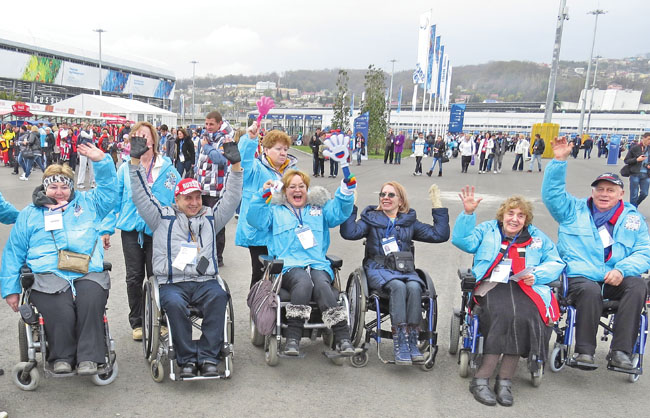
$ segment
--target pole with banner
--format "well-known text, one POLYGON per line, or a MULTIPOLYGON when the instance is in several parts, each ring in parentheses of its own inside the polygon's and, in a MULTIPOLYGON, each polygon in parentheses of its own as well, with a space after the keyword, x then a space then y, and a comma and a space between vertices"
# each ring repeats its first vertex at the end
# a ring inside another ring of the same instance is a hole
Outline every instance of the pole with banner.
POLYGON ((448 131, 451 133, 458 133, 462 132, 463 128, 464 120, 464 114, 466 106, 465 104, 455 104, 451 105, 448 131))
POLYGON ((369 117, 369 112, 365 112, 359 116, 354 119, 353 124, 353 137, 351 140, 355 141, 355 145, 356 143, 357 133, 359 132, 363 135, 364 141, 365 155, 362 154, 362 159, 367 160, 368 152, 368 143, 369 117))
POLYGON ((610 141, 608 145, 608 150, 607 165, 617 165, 618 160, 621 141, 621 135, 613 135, 610 137, 610 141))

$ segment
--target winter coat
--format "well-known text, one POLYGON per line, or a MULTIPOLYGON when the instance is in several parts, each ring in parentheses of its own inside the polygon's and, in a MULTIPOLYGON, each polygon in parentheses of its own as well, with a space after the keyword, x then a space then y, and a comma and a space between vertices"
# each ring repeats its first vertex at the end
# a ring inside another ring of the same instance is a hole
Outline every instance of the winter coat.
POLYGON ((384 265, 385 256, 382 246, 382 239, 388 237, 395 237, 400 251, 414 251, 413 241, 437 243, 448 241, 450 235, 448 208, 442 208, 432 209, 433 225, 426 224, 417 220, 416 210, 411 209, 406 213, 398 213, 392 230, 387 234, 392 221, 381 211, 376 210, 376 206, 371 205, 364 209, 358 221, 356 220, 357 210, 356 205, 350 216, 340 227, 341 236, 345 239, 350 240, 366 239, 364 259, 363 263, 370 287, 374 289, 380 289, 391 280, 398 278, 409 280, 415 280, 425 285, 416 273, 403 273, 387 269, 384 265))
MULTIPOLYGON (((502 235, 497 220, 492 220, 476 225, 476 214, 468 215, 463 211, 457 218, 452 234, 452 243, 461 250, 474 255, 472 271, 477 281, 481 281, 496 259, 501 249, 502 235)), ((535 267, 534 275, 535 282, 532 288, 541 298, 546 306, 543 318, 555 318, 560 313, 547 311, 551 308, 551 289, 547 284, 558 279, 565 266, 559 256, 558 251, 552 241, 540 230, 532 225, 528 225, 527 229, 532 239, 531 243, 526 247, 525 258, 525 267, 535 267)))
POLYGON ((475 153, 474 152, 474 143, 470 140, 466 138, 465 139, 460 141, 459 146, 459 150, 461 154, 461 156, 470 156, 475 153))
POLYGON ((445 153, 446 149, 445 141, 441 139, 436 141, 434 144, 434 155, 433 153, 434 158, 442 158, 445 153))
POLYGON ((302 225, 307 226, 311 229, 316 243, 312 248, 304 249, 295 231, 300 225, 298 218, 292 209, 288 207, 284 193, 277 193, 269 205, 262 196, 263 190, 256 192, 251 200, 249 210, 246 218, 249 225, 269 235, 270 239, 268 245, 269 254, 284 260, 283 273, 295 267, 302 268, 308 267, 318 270, 326 271, 333 281, 334 275, 326 256, 330 243, 330 234, 329 229, 339 225, 349 217, 352 210, 354 198, 353 194, 345 195, 338 189, 333 200, 327 190, 319 186, 315 186, 309 189, 306 206, 299 212, 302 219, 302 225))
POLYGON ((417 157, 422 157, 424 154, 425 141, 424 138, 420 138, 418 137, 414 142, 414 148, 413 155, 417 157))
POLYGON ((7 224, 7 225, 15 223, 18 216, 19 212, 13 205, 5 200, 0 192, 0 223, 7 224))
POLYGON ((185 138, 182 140, 177 139, 176 143, 177 145, 176 154, 178 157, 179 162, 180 160, 180 156, 182 155, 185 161, 190 161, 195 162, 195 150, 193 142, 190 138, 185 138))
POLYGON ((399 135, 395 136, 394 143, 394 152, 398 154, 403 152, 403 150, 405 139, 404 135, 399 135))
POLYGON ((98 220, 104 218, 114 206, 116 197, 116 176, 114 164, 110 156, 106 155, 101 161, 93 163, 97 187, 89 191, 74 191, 63 215, 63 229, 52 231, 45 231, 44 220, 44 213, 50 210, 47 207, 33 203, 24 208, 18 216, 2 255, 2 269, 0 273, 0 284, 2 297, 12 294, 21 294, 19 275, 22 266, 27 265, 37 276, 37 280, 48 280, 48 273, 66 281, 74 289, 74 281, 86 275, 58 269, 58 248, 84 254, 91 255, 88 274, 103 272, 103 250, 96 224, 98 220), (52 234, 56 239, 55 245, 52 234))
POLYGON ((523 154, 527 153, 529 147, 529 143, 530 142, 525 139, 521 139, 516 143, 515 148, 515 154, 523 154))
POLYGON ((545 143, 543 139, 541 138, 536 138, 533 144, 532 153, 534 155, 541 155, 544 153, 545 147, 545 143))
POLYGON ((195 216, 188 218, 175 204, 163 207, 146 183, 146 173, 144 167, 128 164, 134 204, 153 234, 153 274, 160 284, 184 282, 188 281, 201 282, 214 279, 218 272, 216 245, 216 235, 233 216, 241 198, 242 182, 243 174, 238 171, 231 171, 228 177, 225 191, 222 197, 213 208, 205 206, 195 216), (196 264, 187 264, 182 271, 172 265, 179 253, 183 244, 189 242, 191 234, 195 238, 198 245, 197 261, 204 258, 209 262, 204 274, 197 273, 196 264))
POLYGON ((591 198, 578 199, 567 192, 565 183, 567 166, 567 162, 553 159, 545 168, 542 189, 542 200, 553 217, 559 224, 557 248, 562 259, 567 265, 567 277, 582 276, 597 282, 603 282, 605 274, 612 269, 618 269, 624 277, 637 276, 650 269, 650 240, 646 223, 640 212, 631 203, 625 202, 615 222, 612 233, 614 243, 611 247, 611 257, 605 262, 602 242, 592 217, 588 204, 591 198))
POLYGON ((279 180, 285 171, 291 169, 297 169, 297 160, 293 155, 288 155, 288 162, 281 172, 270 164, 264 153, 259 158, 255 158, 255 154, 257 150, 258 142, 257 138, 251 140, 246 133, 240 139, 238 145, 241 157, 241 165, 244 171, 244 183, 243 196, 240 209, 240 216, 238 221, 235 242, 236 245, 244 247, 255 246, 266 246, 269 236, 268 232, 262 231, 252 226, 246 221, 252 196, 261 189, 264 183, 268 180, 279 180))
MULTIPOLYGON (((123 231, 130 231, 143 232, 151 236, 152 232, 138 212, 132 197, 131 182, 129 173, 130 157, 127 157, 126 162, 120 166, 117 172, 117 189, 118 197, 115 206, 111 212, 102 222, 100 229, 100 234, 113 234, 117 228, 123 231)), ((181 179, 180 175, 167 157, 158 155, 162 162, 162 166, 156 179, 151 187, 153 194, 162 206, 168 206, 174 203, 174 194, 176 185, 181 179)))
MULTIPOLYGON (((642 165, 644 164, 648 165, 650 162, 648 159, 641 161, 642 162, 637 161, 637 158, 647 152, 646 148, 645 151, 641 144, 637 144, 629 149, 624 159, 624 163, 629 166, 630 175, 634 175, 640 173, 642 165)), ((650 168, 648 172, 650 175, 650 168)))

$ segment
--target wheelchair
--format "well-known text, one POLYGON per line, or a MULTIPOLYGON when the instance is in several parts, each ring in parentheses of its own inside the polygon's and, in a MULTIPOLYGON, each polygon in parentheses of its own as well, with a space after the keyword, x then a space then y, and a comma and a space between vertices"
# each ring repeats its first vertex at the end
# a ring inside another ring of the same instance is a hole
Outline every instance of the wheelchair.
MULTIPOLYGON (((361 347, 362 351, 350 358, 352 366, 359 368, 366 366, 369 360, 368 350, 371 339, 375 340, 377 347, 377 355, 380 361, 385 364, 395 364, 394 360, 384 359, 381 354, 380 347, 382 338, 392 339, 392 331, 383 329, 381 324, 390 320, 389 307, 389 294, 381 290, 369 290, 367 278, 363 267, 359 267, 349 275, 347 285, 347 293, 350 300, 351 326, 351 341, 355 347, 361 347), (366 314, 369 310, 376 312, 372 320, 366 323, 366 314)), ((432 371, 438 350, 437 339, 437 320, 438 316, 437 303, 437 296, 433 282, 429 275, 420 269, 415 270, 426 286, 422 293, 422 317, 420 323, 420 331, 418 341, 418 347, 425 357, 425 362, 416 364, 424 371, 432 371)))
MULTIPOLYGON (((304 358, 305 354, 301 353, 297 356, 288 356, 283 353, 282 346, 282 331, 287 328, 285 308, 290 302, 290 293, 279 286, 282 277, 283 259, 276 259, 272 256, 262 255, 258 258, 263 263, 264 273, 264 279, 272 279, 274 289, 280 288, 276 295, 276 301, 278 306, 275 330, 271 335, 264 336, 259 333, 252 319, 250 319, 250 337, 252 345, 264 348, 265 362, 270 366, 276 366, 281 358, 304 358)), ((309 338, 313 341, 321 337, 328 350, 323 351, 323 355, 336 365, 343 365, 348 357, 333 350, 334 334, 323 322, 320 309, 315 302, 310 301, 311 313, 310 319, 305 321, 302 338, 309 338)), ((326 255, 334 274, 333 287, 339 291, 338 303, 344 307, 347 314, 347 322, 350 327, 350 307, 347 296, 341 289, 339 272, 344 261, 336 256, 326 255)))
MULTIPOLYGON (((575 336, 576 308, 568 303, 568 278, 564 272, 561 278, 561 285, 556 290, 556 295, 560 308, 561 316, 566 315, 564 325, 560 325, 562 317, 557 322, 554 328, 557 338, 549 358, 550 367, 553 372, 558 372, 563 369, 565 365, 573 368, 586 369, 595 369, 594 365, 584 365, 576 361, 573 357, 573 352, 572 348, 575 336)), ((631 358, 636 367, 630 370, 618 368, 608 364, 607 369, 628 374, 628 380, 632 383, 636 382, 643 373, 643 357, 648 336, 648 324, 647 311, 650 304, 650 298, 648 298, 641 314, 639 330, 631 358)), ((607 341, 610 334, 613 334, 613 328, 619 301, 605 299, 603 303, 603 310, 599 324, 604 330, 600 341, 607 341)), ((650 291, 650 279, 645 278, 646 284, 650 291)))
MULTIPOLYGON (((173 337, 173 330, 169 323, 167 315, 161 308, 159 293, 159 285, 156 277, 151 277, 143 282, 143 336, 142 343, 144 359, 148 362, 152 379, 159 384, 164 380, 165 374, 164 362, 168 362, 169 378, 174 381, 220 379, 226 379, 231 377, 233 369, 234 319, 234 310, 228 285, 218 274, 216 278, 223 290, 227 293, 228 297, 226 308, 224 326, 224 341, 220 353, 219 372, 217 376, 207 376, 181 377, 179 367, 176 362, 176 356, 173 337)), ((198 307, 189 304, 190 318, 193 328, 200 331, 203 314, 198 307)))
MULTIPOLYGON (((20 362, 15 365, 12 372, 13 383, 24 391, 34 391, 39 385, 41 376, 38 367, 37 353, 41 352, 44 377, 60 378, 73 376, 77 374, 76 369, 69 373, 54 373, 47 360, 48 343, 44 325, 45 319, 41 316, 36 307, 29 302, 32 286, 34 282, 34 273, 26 266, 22 266, 20 274, 20 282, 23 290, 20 303, 20 310, 21 318, 18 323, 18 333, 20 362)), ((104 386, 112 383, 118 375, 118 364, 116 360, 115 343, 110 333, 106 313, 104 312, 103 320, 104 326, 105 350, 105 360, 103 364, 99 364, 97 374, 91 376, 91 380, 95 385, 104 386)), ((111 271, 112 267, 111 263, 104 262, 104 271, 111 271)))
MULTIPOLYGON (((479 329, 479 306, 474 306, 472 299, 472 294, 476 286, 476 280, 470 268, 466 269, 458 269, 457 273, 460 280, 461 294, 461 304, 460 309, 454 309, 451 317, 449 353, 457 356, 457 362, 459 366, 459 375, 464 378, 474 374, 480 365, 483 348, 484 338, 479 329)), ((544 369, 544 360, 534 355, 527 358, 527 366, 530 373, 532 386, 537 387, 541 385, 544 369)), ((557 285, 552 282, 551 287, 557 285)))

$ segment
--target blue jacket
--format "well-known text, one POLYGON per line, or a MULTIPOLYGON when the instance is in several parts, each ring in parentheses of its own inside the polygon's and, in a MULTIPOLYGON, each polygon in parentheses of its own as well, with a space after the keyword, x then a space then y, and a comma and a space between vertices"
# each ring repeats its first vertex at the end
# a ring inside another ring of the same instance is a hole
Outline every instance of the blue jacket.
POLYGON ((58 248, 89 255, 97 242, 89 264, 89 272, 103 272, 103 256, 102 245, 96 225, 96 221, 105 217, 114 206, 117 195, 115 166, 108 153, 103 160, 93 163, 97 188, 84 192, 75 191, 72 199, 63 213, 63 222, 64 228, 53 232, 56 239, 56 247, 51 233, 44 229, 44 212, 48 211, 47 207, 29 205, 20 212, 3 252, 0 279, 1 294, 3 298, 11 294, 20 294, 19 272, 21 267, 26 264, 34 273, 52 273, 71 283, 84 274, 58 270, 58 248))
MULTIPOLYGON (((357 210, 355 206, 351 215, 340 227, 341 236, 348 240, 355 240, 366 238, 364 262, 364 266, 370 287, 374 289, 381 289, 385 284, 394 279, 399 278, 410 280, 415 280, 425 285, 416 273, 402 273, 387 269, 383 262, 385 256, 382 247, 382 239, 387 237, 386 233, 391 222, 389 218, 381 211, 376 210, 376 205, 365 207, 358 221, 356 221, 357 210)), ((449 217, 447 208, 432 209, 433 225, 426 224, 417 220, 416 210, 411 209, 406 213, 399 213, 395 220, 395 227, 388 235, 396 238, 400 251, 413 251, 413 241, 418 241, 435 243, 446 242, 449 238, 449 217)))
MULTIPOLYGON (((152 235, 152 232, 138 212, 132 198, 131 184, 129 174, 129 166, 130 158, 127 158, 126 162, 121 165, 117 172, 117 198, 115 206, 106 218, 102 221, 100 229, 100 235, 113 234, 117 228, 123 231, 135 231, 140 232, 144 231, 148 235, 152 235)), ((167 157, 159 155, 158 158, 162 158, 163 164, 160 169, 159 174, 152 186, 152 190, 154 195, 163 206, 170 206, 174 201, 174 194, 175 188, 180 179, 180 175, 167 157)))
POLYGON ((247 220, 251 226, 270 235, 269 254, 284 260, 284 266, 283 273, 294 267, 304 268, 308 266, 314 269, 326 271, 333 281, 334 274, 326 257, 330 242, 330 236, 329 229, 340 224, 349 217, 353 207, 354 195, 343 195, 340 189, 336 191, 334 199, 330 199, 329 193, 323 187, 315 186, 309 190, 308 203, 300 212, 304 224, 310 228, 314 236, 316 245, 308 249, 303 248, 296 233, 299 223, 298 218, 290 208, 285 205, 286 201, 283 193, 274 196, 272 203, 268 204, 262 196, 262 190, 258 191, 251 200, 247 220))
POLYGON ((18 216, 19 212, 13 205, 5 200, 0 192, 0 223, 7 224, 14 224, 18 216))
MULTIPOLYGON (((500 229, 496 220, 486 221, 476 226, 476 214, 468 215, 463 211, 457 218, 452 234, 452 244, 465 252, 475 255, 472 270, 477 282, 481 280, 495 260, 501 248, 502 238, 500 229)), ((525 260, 526 267, 534 267, 535 283, 532 287, 535 292, 541 296, 547 308, 551 305, 551 289, 547 284, 558 279, 564 268, 564 264, 560 258, 556 247, 547 235, 533 225, 527 227, 533 242, 526 247, 525 260)))
MULTIPOLYGON (((244 171, 244 181, 241 205, 235 240, 235 244, 242 247, 257 246, 266 246, 269 239, 268 230, 260 230, 251 226, 247 220, 247 216, 253 195, 256 194, 267 180, 280 180, 283 174, 270 165, 264 155, 255 159, 255 153, 259 144, 257 138, 251 140, 246 133, 240 139, 238 145, 242 160, 241 165, 244 171)), ((288 155, 289 163, 284 170, 297 169, 297 160, 294 156, 288 155)))
POLYGON ((626 202, 622 212, 615 223, 612 233, 613 243, 610 259, 605 263, 602 242, 592 217, 587 198, 579 199, 566 192, 565 183, 567 162, 553 159, 546 167, 542 186, 542 199, 554 219, 559 223, 558 238, 558 249, 563 261, 567 264, 567 277, 582 276, 597 282, 602 282, 606 273, 613 269, 619 270, 624 277, 637 276, 650 269, 650 240, 646 223, 643 217, 634 206, 626 202))

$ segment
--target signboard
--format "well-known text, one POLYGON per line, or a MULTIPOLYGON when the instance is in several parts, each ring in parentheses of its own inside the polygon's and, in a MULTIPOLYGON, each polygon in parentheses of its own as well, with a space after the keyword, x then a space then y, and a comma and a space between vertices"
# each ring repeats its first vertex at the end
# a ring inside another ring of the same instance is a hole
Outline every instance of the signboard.
POLYGON ((286 119, 289 120, 302 120, 304 119, 304 115, 286 115, 286 119))
POLYGON ((463 128, 464 120, 464 114, 466 106, 465 104, 452 104, 450 109, 449 132, 454 133, 458 133, 462 132, 463 128))
POLYGON ((322 115, 305 115, 305 120, 322 120, 322 115))
POLYGON ((283 114, 267 114, 265 117, 265 119, 276 120, 283 120, 285 115, 283 114))
POLYGON ((618 161, 620 145, 621 143, 621 135, 612 135, 609 142, 608 147, 607 165, 616 165, 618 161))
MULTIPOLYGON (((368 151, 367 153, 368 140, 369 118, 369 113, 365 112, 359 116, 354 119, 353 126, 353 138, 357 138, 357 133, 361 133, 364 139, 365 154, 361 159, 367 159, 368 151)), ((351 142, 355 140, 351 139, 351 142)))

